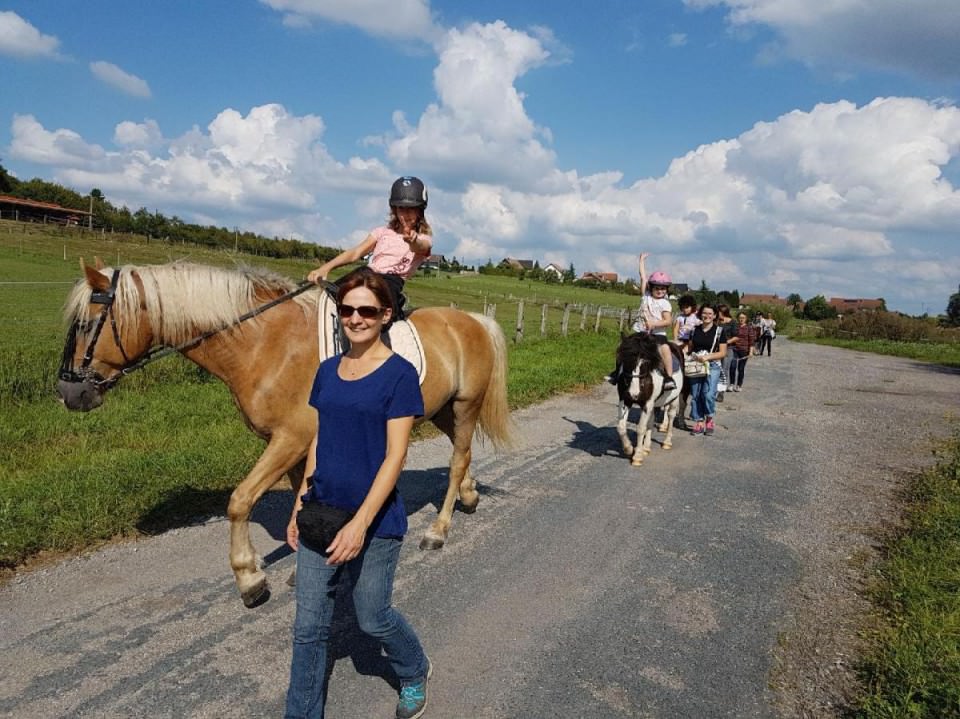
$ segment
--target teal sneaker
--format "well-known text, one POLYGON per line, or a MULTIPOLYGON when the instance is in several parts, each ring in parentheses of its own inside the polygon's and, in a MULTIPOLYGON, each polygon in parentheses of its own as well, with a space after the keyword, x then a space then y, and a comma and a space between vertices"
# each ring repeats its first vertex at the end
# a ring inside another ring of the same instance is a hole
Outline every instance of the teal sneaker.
POLYGON ((424 714, 427 701, 427 683, 432 674, 432 663, 427 656, 428 667, 427 674, 423 680, 402 685, 396 709, 396 719, 417 719, 424 714))

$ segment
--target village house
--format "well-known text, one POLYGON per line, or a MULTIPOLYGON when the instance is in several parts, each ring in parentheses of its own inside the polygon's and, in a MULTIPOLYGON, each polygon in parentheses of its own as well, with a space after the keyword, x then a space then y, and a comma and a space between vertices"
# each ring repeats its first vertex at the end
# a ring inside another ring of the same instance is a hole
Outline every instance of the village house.
POLYGON ((561 283, 564 279, 565 274, 565 270, 561 267, 554 263, 549 263, 543 270, 544 275, 549 274, 555 276, 561 283))
POLYGON ((579 279, 582 281, 594 281, 606 283, 615 283, 618 281, 618 277, 617 273, 609 272, 584 272, 579 279))
POLYGON ((740 308, 749 307, 755 307, 759 305, 776 306, 790 306, 786 299, 780 297, 776 294, 756 294, 746 293, 740 296, 740 308))
POLYGON ((863 311, 885 311, 885 301, 882 299, 861 299, 831 298, 828 304, 835 309, 840 315, 863 311))
POLYGON ((498 266, 500 268, 505 268, 515 270, 526 270, 528 271, 534 269, 534 260, 524 259, 523 260, 509 257, 503 259, 498 266))

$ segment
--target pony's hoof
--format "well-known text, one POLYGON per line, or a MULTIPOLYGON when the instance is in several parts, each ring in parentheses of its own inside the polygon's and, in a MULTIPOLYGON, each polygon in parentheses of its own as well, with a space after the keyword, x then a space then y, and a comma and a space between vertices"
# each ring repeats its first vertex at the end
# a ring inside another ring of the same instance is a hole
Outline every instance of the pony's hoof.
POLYGON ((631 457, 633 453, 633 449, 635 449, 631 446, 624 446, 623 449, 624 455, 628 457, 631 457))
POLYGON ((633 457, 631 461, 631 466, 635 467, 639 467, 643 464, 644 458, 642 454, 633 457))
POLYGON ((420 550, 437 550, 442 548, 444 544, 444 540, 429 536, 424 536, 421 540, 419 546, 420 550))
POLYGON ((666 443, 662 445, 662 449, 665 450, 671 450, 672 448, 672 444, 666 443))
POLYGON ((249 609, 256 608, 264 604, 270 599, 271 594, 267 580, 263 581, 241 595, 245 607, 249 609))

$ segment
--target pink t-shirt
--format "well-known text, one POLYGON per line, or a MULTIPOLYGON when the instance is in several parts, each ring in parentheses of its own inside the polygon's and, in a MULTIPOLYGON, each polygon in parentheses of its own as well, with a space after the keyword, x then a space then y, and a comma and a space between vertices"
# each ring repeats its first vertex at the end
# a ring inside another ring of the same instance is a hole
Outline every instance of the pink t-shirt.
MULTIPOLYGON (((371 235, 377 240, 368 266, 372 269, 383 274, 399 275, 405 279, 409 278, 429 255, 414 253, 402 236, 385 225, 372 231, 371 235)), ((429 239, 428 235, 420 235, 421 239, 429 239)))

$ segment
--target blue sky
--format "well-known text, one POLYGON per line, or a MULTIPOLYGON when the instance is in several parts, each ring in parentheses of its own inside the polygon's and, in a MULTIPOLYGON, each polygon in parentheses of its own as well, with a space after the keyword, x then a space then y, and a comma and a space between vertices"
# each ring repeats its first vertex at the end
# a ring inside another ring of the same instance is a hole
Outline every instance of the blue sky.
POLYGON ((677 281, 745 292, 885 298, 889 307, 913 314, 942 312, 960 282, 960 109, 960 4, 953 0, 644 0, 461 3, 444 0, 227 0, 161 3, 28 1, 0 3, 0 162, 19 178, 42 177, 87 192, 96 186, 113 202, 185 219, 347 247, 384 220, 389 183, 400 174, 416 174, 428 182, 436 251, 471 263, 514 257, 636 277, 638 252, 651 252, 650 269, 665 269, 677 281))

